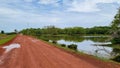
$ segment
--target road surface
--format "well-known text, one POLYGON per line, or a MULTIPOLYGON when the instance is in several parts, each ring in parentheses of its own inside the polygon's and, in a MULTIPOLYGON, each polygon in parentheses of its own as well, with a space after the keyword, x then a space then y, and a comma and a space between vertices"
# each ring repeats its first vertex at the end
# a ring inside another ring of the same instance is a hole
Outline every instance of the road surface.
POLYGON ((105 63, 101 61, 100 62, 97 60, 91 59, 87 57, 80 56, 74 55, 71 53, 65 51, 54 46, 48 44, 44 42, 39 40, 32 37, 22 35, 18 35, 16 38, 8 43, 7 43, 3 46, 8 46, 12 44, 18 44, 21 46, 18 48, 14 48, 6 52, 6 50, 1 48, 3 48, 2 46, 0 49, 1 49, 0 52, 1 52, 0 57, 0 68, 120 68, 119 65, 110 63, 105 63))

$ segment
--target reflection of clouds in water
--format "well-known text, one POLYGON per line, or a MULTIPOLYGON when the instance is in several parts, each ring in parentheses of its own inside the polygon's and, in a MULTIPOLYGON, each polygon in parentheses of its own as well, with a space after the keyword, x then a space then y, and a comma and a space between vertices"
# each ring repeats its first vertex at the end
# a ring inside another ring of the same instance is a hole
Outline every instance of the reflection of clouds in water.
MULTIPOLYGON (((64 44, 69 45, 70 44, 74 44, 78 45, 78 50, 88 54, 98 56, 98 57, 111 58, 112 57, 111 53, 113 49, 111 47, 101 46, 96 46, 92 45, 97 43, 90 40, 85 40, 81 42, 75 43, 77 42, 72 42, 61 40, 59 40, 58 43, 60 44, 64 44)), ((107 42, 105 43, 103 44, 108 44, 111 42, 107 42)), ((102 44, 102 43, 98 43, 101 44, 102 44)))
POLYGON ((113 50, 111 49, 113 48, 101 46, 95 46, 97 47, 95 51, 94 50, 92 54, 96 56, 101 57, 108 58, 108 59, 112 57, 113 57, 111 53, 112 53, 113 50))
POLYGON ((67 41, 61 40, 60 40, 56 42, 59 42, 57 43, 69 45, 72 44, 77 44, 74 42, 67 41))

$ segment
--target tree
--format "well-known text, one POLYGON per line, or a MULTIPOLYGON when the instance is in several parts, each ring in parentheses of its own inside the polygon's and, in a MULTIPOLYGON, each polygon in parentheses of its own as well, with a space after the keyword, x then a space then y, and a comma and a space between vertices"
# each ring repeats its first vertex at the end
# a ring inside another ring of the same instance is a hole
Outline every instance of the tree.
POLYGON ((2 30, 1 33, 2 34, 6 33, 2 30))
POLYGON ((109 32, 111 29, 111 27, 105 26, 97 26, 90 28, 86 28, 86 34, 97 34, 106 35, 111 34, 109 32))
POLYGON ((112 40, 114 44, 120 44, 120 9, 119 7, 117 14, 115 15, 114 20, 113 20, 111 25, 112 29, 111 31, 112 33, 113 40, 112 40))
POLYGON ((18 32, 16 28, 14 31, 17 35, 18 32))

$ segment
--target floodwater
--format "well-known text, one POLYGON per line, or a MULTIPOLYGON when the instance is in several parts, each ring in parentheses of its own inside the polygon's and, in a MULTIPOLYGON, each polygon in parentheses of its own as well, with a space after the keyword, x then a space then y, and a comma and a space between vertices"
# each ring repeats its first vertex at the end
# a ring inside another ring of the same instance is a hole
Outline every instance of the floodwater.
MULTIPOLYGON (((58 40, 57 42, 60 44, 66 44, 67 45, 74 44, 78 45, 77 49, 82 52, 88 54, 96 56, 103 58, 107 58, 108 59, 112 57, 113 57, 112 52, 113 49, 111 47, 101 46, 97 45, 96 46, 97 42, 94 42, 90 40, 85 40, 81 42, 71 42, 63 40, 58 40)), ((110 42, 104 42, 106 43, 101 43, 101 44, 110 44, 110 42)), ((100 41, 99 43, 97 44, 100 44, 100 41)))

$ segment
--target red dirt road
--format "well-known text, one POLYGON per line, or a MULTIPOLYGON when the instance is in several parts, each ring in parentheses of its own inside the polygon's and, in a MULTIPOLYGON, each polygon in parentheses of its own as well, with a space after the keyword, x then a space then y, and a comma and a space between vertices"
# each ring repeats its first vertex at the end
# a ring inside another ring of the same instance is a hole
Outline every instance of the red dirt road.
POLYGON ((0 58, 0 68, 120 68, 119 65, 110 63, 106 64, 101 62, 95 61, 94 63, 94 60, 90 59, 89 59, 86 57, 78 57, 74 55, 73 55, 70 53, 64 51, 64 50, 57 48, 54 46, 52 46, 46 43, 31 37, 20 35, 19 34, 16 38, 9 43, 7 44, 10 44, 17 43, 21 45, 21 47, 16 49, 14 49, 7 53, 3 53, 0 58))

